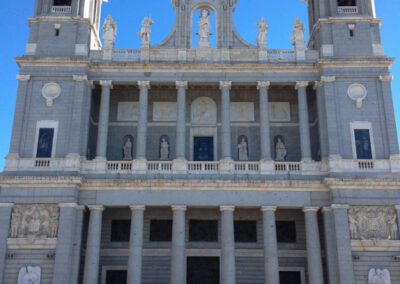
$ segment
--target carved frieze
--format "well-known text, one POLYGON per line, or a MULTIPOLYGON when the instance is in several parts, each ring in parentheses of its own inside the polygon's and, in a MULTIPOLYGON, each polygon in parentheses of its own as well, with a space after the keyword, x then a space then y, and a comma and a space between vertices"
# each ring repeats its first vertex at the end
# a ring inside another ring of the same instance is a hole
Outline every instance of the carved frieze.
POLYGON ((55 205, 19 205, 14 207, 12 211, 12 215, 10 233, 10 238, 26 238, 34 240, 37 239, 56 238, 58 229, 59 217, 59 207, 55 205))
POLYGON ((349 215, 348 215, 351 238, 354 240, 397 240, 399 236, 397 221, 397 213, 393 207, 371 206, 366 206, 364 207, 353 207, 349 209, 349 215))

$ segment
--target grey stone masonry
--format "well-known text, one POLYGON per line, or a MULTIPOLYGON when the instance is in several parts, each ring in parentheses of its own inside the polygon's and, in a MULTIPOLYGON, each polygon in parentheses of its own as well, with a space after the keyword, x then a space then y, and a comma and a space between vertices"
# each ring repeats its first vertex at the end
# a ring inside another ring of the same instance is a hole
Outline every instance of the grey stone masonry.
POLYGON ((178 284, 186 284, 186 263, 185 240, 185 212, 187 208, 186 206, 179 206, 175 205, 177 206, 172 206, 173 214, 173 221, 172 244, 171 269, 171 283, 178 284))
POLYGON ((231 159, 231 136, 230 115, 230 90, 233 82, 227 81, 220 81, 221 97, 221 143, 222 159, 231 159))
POLYGON ((139 205, 130 206, 131 212, 132 210, 130 241, 129 248, 128 271, 128 284, 142 284, 142 265, 143 243, 143 230, 144 216, 145 206, 139 205))
POLYGON ((307 94, 307 87, 310 82, 303 81, 296 83, 296 90, 298 90, 298 101, 299 113, 300 135, 300 139, 302 158, 303 161, 311 160, 311 145, 310 140, 309 117, 308 111, 307 94))
POLYGON ((110 106, 110 91, 112 87, 112 81, 108 80, 100 81, 102 87, 101 100, 100 106, 99 123, 98 131, 97 146, 97 152, 96 159, 106 159, 107 144, 108 134, 109 114, 110 106))
POLYGON ((261 155, 261 160, 271 160, 271 149, 270 134, 269 111, 269 101, 268 90, 270 86, 270 82, 266 81, 259 81, 257 87, 259 90, 259 97, 260 119, 260 133, 261 155))
POLYGON ((12 208, 14 204, 10 203, 0 203, 0 282, 3 282, 5 270, 6 257, 7 249, 7 239, 9 235, 9 230, 11 215, 12 208))
POLYGON ((235 207, 233 206, 220 206, 221 216, 221 284, 236 284, 235 251, 234 228, 234 220, 233 216, 235 207))
POLYGON ((90 211, 89 227, 88 231, 86 251, 84 268, 84 272, 83 283, 88 284, 98 284, 99 271, 100 249, 101 240, 102 218, 104 207, 99 205, 92 205, 88 207, 90 211))
POLYGON ((265 284, 279 284, 279 270, 278 251, 276 229, 276 220, 275 213, 277 208, 273 206, 264 206, 261 208, 263 215, 263 231, 264 253, 264 258, 265 280, 265 284))
POLYGON ((139 81, 138 84, 140 89, 139 108, 139 115, 137 131, 136 159, 141 160, 146 160, 146 154, 147 132, 147 125, 148 103, 148 92, 150 88, 150 81, 139 81))

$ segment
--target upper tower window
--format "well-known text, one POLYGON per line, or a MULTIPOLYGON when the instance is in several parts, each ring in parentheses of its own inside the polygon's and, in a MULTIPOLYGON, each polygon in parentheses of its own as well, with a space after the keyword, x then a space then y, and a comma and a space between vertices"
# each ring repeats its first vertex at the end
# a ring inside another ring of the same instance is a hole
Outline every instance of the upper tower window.
POLYGON ((54 0, 53 2, 53 6, 71 6, 71 4, 72 0, 54 0))
POLYGON ((338 6, 341 7, 356 6, 357 6, 356 0, 338 0, 338 6))

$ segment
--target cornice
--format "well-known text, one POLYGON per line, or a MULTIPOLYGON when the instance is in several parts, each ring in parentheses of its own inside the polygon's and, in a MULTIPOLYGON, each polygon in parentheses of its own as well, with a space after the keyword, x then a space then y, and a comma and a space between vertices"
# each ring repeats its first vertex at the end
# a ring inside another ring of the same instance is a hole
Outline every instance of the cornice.
POLYGON ((386 57, 384 58, 364 58, 356 59, 352 58, 346 59, 321 59, 315 64, 319 69, 328 67, 337 68, 335 67, 348 68, 390 68, 393 64, 396 59, 386 57))
POLYGON ((400 179, 392 178, 394 179, 388 178, 361 178, 347 179, 325 178, 325 182, 328 187, 332 189, 349 189, 372 190, 384 190, 391 189, 400 191, 400 179))
POLYGON ((75 186, 80 186, 83 181, 83 177, 74 177, 58 176, 54 177, 44 176, 0 176, 0 186, 24 187, 26 186, 38 188, 36 187, 48 187, 53 186, 57 187, 68 186, 72 185, 75 186))

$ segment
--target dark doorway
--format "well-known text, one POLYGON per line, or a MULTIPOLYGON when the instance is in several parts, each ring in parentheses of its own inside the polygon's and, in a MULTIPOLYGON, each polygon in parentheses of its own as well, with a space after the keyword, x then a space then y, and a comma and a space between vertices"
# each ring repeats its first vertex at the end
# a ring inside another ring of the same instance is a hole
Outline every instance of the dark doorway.
POLYGON ((213 137, 194 137, 194 161, 214 161, 214 152, 213 137))
POLYGON ((219 284, 220 282, 219 261, 219 257, 187 257, 187 284, 219 284))
POLYGON ((127 271, 125 270, 108 270, 106 274, 106 284, 123 284, 127 283, 127 271))
POLYGON ((301 284, 301 273, 298 271, 281 271, 279 272, 280 284, 301 284))

